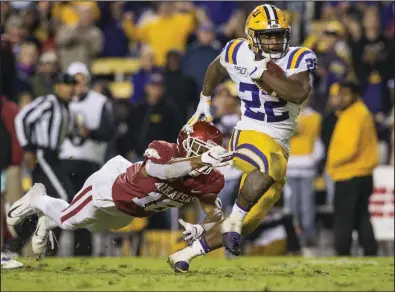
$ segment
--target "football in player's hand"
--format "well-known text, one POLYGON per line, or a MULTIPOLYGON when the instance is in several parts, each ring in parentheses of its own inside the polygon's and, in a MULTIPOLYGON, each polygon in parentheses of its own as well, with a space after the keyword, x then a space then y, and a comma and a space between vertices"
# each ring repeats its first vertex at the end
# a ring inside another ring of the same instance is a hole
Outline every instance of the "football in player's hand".
MULTIPOLYGON (((273 61, 269 60, 266 66, 267 66, 267 71, 268 71, 273 74, 280 78, 286 78, 286 75, 283 69, 273 61)), ((263 82, 263 80, 259 80, 259 78, 256 82, 258 87, 265 92, 270 95, 273 95, 274 91, 270 88, 270 85, 263 82)))

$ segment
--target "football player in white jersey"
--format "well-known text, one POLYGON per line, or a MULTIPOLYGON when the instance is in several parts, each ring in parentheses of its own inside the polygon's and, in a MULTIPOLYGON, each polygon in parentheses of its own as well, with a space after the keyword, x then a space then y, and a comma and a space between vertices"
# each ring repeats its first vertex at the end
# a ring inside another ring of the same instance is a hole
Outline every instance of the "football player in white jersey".
POLYGON ((310 73, 316 69, 317 61, 315 54, 305 47, 289 47, 291 30, 284 12, 272 5, 258 5, 250 14, 246 22, 245 31, 248 39, 235 39, 226 44, 222 52, 208 67, 197 111, 187 124, 193 124, 202 119, 208 121, 212 118, 210 111, 211 96, 215 88, 228 73, 236 84, 241 102, 242 117, 236 126, 228 148, 235 153, 233 161, 235 166, 243 172, 239 193, 230 216, 216 226, 192 245, 170 256, 169 262, 176 272, 187 271, 192 258, 223 246, 233 254, 240 255, 240 235, 250 233, 261 223, 264 217, 280 196, 285 180, 290 138, 294 132, 301 104, 311 92, 310 73), (267 70, 269 60, 281 67, 285 74, 286 79, 267 70))

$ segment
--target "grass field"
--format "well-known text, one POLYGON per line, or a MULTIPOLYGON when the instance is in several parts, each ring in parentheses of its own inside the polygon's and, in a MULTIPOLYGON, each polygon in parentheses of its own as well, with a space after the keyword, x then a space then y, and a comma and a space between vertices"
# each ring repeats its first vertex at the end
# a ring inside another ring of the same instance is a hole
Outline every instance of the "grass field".
POLYGON ((277 290, 300 291, 346 290, 361 291, 394 291, 394 258, 313 258, 307 259, 295 257, 278 257, 274 258, 252 257, 242 257, 230 260, 208 257, 200 258, 194 261, 190 272, 185 274, 174 274, 166 263, 166 259, 140 258, 47 258, 39 262, 30 258, 20 260, 25 263, 26 267, 20 270, 1 270, 1 291, 10 291, 33 290, 37 291, 80 290, 114 290, 153 291, 157 290, 186 291, 228 291, 232 290, 243 291, 273 291, 277 290))

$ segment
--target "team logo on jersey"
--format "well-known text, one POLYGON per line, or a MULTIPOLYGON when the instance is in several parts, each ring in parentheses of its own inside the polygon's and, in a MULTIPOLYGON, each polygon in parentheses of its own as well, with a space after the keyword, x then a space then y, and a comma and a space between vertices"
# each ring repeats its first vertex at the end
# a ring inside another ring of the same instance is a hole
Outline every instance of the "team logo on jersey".
POLYGON ((180 202, 184 204, 187 204, 196 199, 196 198, 183 193, 176 190, 172 187, 166 183, 155 183, 155 185, 158 191, 163 194, 167 196, 171 200, 180 202))
POLYGON ((156 149, 151 148, 147 148, 149 149, 145 149, 147 150, 145 151, 143 156, 147 158, 154 158, 159 159, 161 158, 159 154, 156 149))
POLYGON ((235 65, 234 67, 235 71, 237 71, 239 73, 243 75, 246 75, 247 69, 247 68, 242 67, 235 65))

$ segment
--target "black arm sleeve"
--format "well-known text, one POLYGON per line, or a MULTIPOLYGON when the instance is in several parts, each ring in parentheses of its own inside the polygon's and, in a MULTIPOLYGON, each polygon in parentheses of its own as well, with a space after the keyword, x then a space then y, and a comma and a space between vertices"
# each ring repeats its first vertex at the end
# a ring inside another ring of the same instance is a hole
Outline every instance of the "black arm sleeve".
POLYGON ((90 131, 90 135, 89 133, 90 138, 99 141, 106 142, 110 140, 113 136, 115 132, 115 123, 114 123, 112 107, 111 101, 107 101, 103 106, 101 117, 100 125, 98 129, 90 131))

